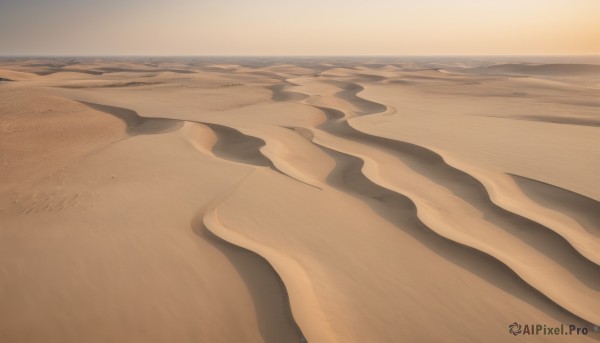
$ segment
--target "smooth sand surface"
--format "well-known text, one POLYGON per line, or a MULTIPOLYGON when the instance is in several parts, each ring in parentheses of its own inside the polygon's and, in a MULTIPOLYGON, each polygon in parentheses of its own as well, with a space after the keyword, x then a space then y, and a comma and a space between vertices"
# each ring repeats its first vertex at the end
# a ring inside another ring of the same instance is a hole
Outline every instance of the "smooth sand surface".
POLYGON ((517 341, 585 342, 600 339, 600 61, 567 58, 563 61, 449 58, 310 59, 208 58, 0 58, 0 342, 494 342, 517 341), (589 330, 586 336, 512 336, 507 329, 512 322, 556 326, 573 324, 589 330))

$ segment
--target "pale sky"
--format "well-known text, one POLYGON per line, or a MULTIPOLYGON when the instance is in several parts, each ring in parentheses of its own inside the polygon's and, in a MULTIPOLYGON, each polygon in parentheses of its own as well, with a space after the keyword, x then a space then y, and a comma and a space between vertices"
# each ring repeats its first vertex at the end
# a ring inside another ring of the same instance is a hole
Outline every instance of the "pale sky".
POLYGON ((600 54, 600 0, 364 0, 310 0, 296 1, 274 0, 103 0, 0 0, 0 55, 545 55, 600 54))

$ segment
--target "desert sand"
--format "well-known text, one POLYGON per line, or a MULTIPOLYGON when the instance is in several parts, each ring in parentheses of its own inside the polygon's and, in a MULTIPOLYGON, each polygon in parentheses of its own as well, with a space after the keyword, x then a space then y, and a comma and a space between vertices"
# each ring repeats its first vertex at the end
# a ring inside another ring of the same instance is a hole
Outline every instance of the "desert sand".
POLYGON ((65 58, 0 58, 0 342, 512 342, 588 342, 600 340, 600 63, 598 59, 474 58, 65 58), (512 336, 507 329, 512 322, 556 326, 572 324, 590 330, 586 336, 512 336))

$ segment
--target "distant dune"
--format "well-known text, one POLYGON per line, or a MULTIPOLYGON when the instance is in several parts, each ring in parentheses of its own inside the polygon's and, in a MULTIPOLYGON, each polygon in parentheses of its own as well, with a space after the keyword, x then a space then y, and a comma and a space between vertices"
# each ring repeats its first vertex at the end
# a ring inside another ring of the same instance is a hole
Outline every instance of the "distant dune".
POLYGON ((559 76, 575 75, 576 76, 592 74, 596 76, 600 74, 600 65, 582 64, 543 64, 539 65, 531 64, 499 64, 481 68, 476 68, 474 72, 481 73, 513 74, 526 75, 559 76))
POLYGON ((600 110, 596 104, 600 89, 600 65, 579 63, 550 64, 534 59, 526 63, 460 58, 281 58, 86 58, 0 59, 0 342, 509 342, 591 342, 600 340, 600 110), (513 337, 508 326, 513 324, 576 325, 587 333, 578 335, 513 337))

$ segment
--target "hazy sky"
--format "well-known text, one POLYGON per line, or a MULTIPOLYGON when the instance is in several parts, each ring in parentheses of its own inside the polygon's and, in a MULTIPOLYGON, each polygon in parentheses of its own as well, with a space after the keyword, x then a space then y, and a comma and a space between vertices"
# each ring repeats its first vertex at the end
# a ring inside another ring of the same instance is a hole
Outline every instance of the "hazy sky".
POLYGON ((310 0, 296 1, 274 0, 102 0, 0 0, 0 54, 107 55, 396 55, 542 54, 600 54, 600 0, 333 0, 310 0))

